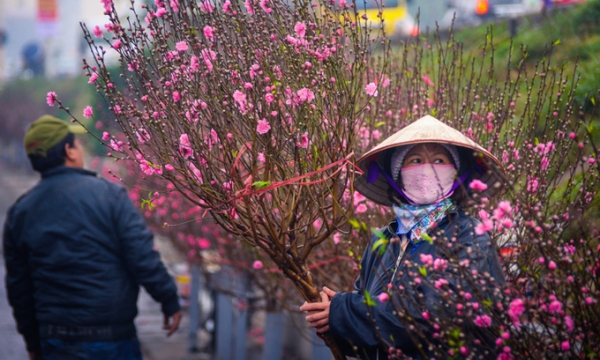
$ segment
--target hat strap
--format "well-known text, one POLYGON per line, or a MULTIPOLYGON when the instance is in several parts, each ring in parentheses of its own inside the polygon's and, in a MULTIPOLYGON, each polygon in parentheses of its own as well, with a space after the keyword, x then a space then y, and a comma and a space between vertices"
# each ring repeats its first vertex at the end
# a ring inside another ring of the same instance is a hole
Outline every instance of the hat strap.
MULTIPOLYGON (((368 168, 367 183, 374 184, 381 173, 384 176, 390 186, 397 192, 406 199, 409 200, 409 199, 403 191, 391 177, 391 176, 381 169, 376 161, 371 161, 368 168)), ((477 163, 472 167, 467 171, 456 180, 450 190, 446 195, 447 197, 451 194, 475 171, 481 176, 485 171, 482 166, 477 163)))

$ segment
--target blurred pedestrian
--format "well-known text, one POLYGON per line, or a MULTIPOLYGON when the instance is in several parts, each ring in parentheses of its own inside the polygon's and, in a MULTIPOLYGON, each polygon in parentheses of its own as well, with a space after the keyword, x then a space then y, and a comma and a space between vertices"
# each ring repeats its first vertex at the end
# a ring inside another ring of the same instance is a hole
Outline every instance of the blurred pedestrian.
POLYGON ((84 151, 76 134, 86 133, 84 127, 69 124, 46 114, 34 122, 29 128, 24 139, 25 149, 33 168, 41 174, 41 179, 37 185, 24 195, 10 208, 4 228, 3 246, 7 273, 6 283, 9 302, 13 308, 18 330, 24 337, 31 359, 142 359, 134 321, 137 311, 137 299, 141 284, 156 301, 161 302, 165 328, 169 337, 178 327, 182 316, 175 284, 153 248, 153 236, 124 188, 99 177, 93 172, 84 169, 84 151))

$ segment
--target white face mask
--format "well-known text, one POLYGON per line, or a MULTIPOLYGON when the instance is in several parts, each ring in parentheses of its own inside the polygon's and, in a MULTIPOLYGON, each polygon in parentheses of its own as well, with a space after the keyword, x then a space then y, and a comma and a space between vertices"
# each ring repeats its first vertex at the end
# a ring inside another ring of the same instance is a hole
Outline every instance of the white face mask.
POLYGON ((406 167, 401 169, 401 176, 404 187, 403 191, 408 201, 414 205, 426 205, 436 203, 451 196, 453 192, 452 188, 457 175, 457 171, 452 164, 425 164, 416 166, 406 167))

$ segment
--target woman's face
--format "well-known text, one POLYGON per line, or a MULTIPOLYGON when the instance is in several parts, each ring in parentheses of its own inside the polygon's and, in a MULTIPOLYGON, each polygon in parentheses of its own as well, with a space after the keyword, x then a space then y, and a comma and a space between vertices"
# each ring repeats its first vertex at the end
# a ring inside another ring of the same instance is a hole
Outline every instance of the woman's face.
POLYGON ((425 164, 453 164, 451 157, 447 150, 442 145, 431 143, 426 144, 421 144, 417 145, 411 149, 405 158, 402 166, 403 168, 425 164))

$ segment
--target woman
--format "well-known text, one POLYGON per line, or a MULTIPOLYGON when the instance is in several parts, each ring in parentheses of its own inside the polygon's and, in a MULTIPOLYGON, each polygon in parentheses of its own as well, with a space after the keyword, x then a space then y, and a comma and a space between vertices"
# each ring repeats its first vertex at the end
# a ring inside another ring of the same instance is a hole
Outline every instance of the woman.
POLYGON ((306 321, 320 333, 329 332, 336 338, 346 354, 364 359, 384 359, 390 354, 401 354, 415 358, 430 357, 433 331, 428 318, 438 316, 453 316, 454 306, 461 296, 485 297, 505 282, 496 251, 487 232, 477 236, 475 229, 477 222, 462 210, 473 202, 467 190, 470 182, 476 179, 488 185, 479 197, 490 197, 501 188, 504 173, 500 162, 486 150, 456 130, 429 116, 425 116, 385 140, 357 161, 365 173, 356 180, 356 190, 377 203, 392 207, 396 216, 393 222, 373 236, 362 257, 359 276, 354 285, 355 291, 348 293, 337 293, 324 286, 321 303, 306 303, 299 309, 307 314, 306 321), (473 274, 488 274, 486 286, 479 286, 460 278, 457 271, 459 262, 473 274))

